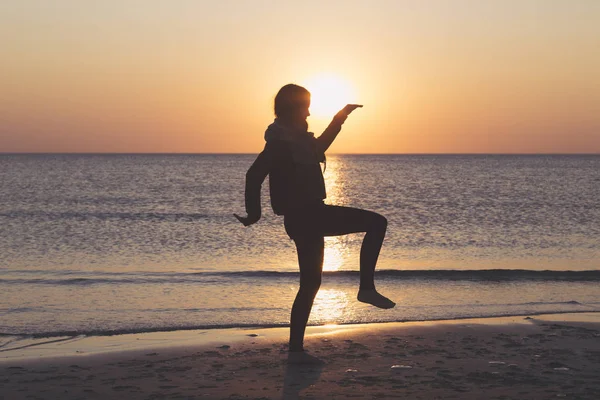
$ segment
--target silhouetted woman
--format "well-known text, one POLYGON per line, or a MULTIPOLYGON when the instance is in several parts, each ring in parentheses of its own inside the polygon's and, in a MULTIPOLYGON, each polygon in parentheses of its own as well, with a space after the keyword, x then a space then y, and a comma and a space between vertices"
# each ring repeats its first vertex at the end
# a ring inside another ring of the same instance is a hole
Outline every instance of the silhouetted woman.
POLYGON ((374 270, 385 235, 387 224, 386 218, 376 213, 355 208, 327 205, 322 201, 326 198, 325 186, 320 163, 325 161, 325 153, 340 131, 342 125, 352 111, 361 106, 349 104, 336 114, 321 136, 315 138, 313 133, 307 131, 307 118, 310 114, 310 92, 301 86, 289 84, 282 87, 276 95, 274 104, 275 120, 265 131, 266 145, 246 174, 245 200, 247 217, 234 216, 246 226, 256 223, 261 217, 260 191, 265 177, 269 175, 271 205, 276 215, 283 215, 285 230, 296 245, 300 271, 300 286, 292 308, 290 325, 289 358, 290 362, 312 362, 316 359, 304 353, 303 344, 305 329, 314 300, 321 283, 324 249, 324 237, 361 232, 366 232, 360 252, 360 285, 357 300, 385 309, 394 307, 395 303, 377 292, 374 283, 374 270))

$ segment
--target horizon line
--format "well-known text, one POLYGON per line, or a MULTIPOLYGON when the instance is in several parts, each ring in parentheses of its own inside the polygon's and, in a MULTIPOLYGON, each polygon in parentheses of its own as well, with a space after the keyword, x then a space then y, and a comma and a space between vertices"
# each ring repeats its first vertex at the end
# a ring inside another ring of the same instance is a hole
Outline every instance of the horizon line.
MULTIPOLYGON (((0 155, 255 155, 260 152, 0 152, 0 155)), ((569 152, 562 153, 558 152, 538 153, 519 152, 511 153, 494 152, 488 153, 480 152, 464 153, 460 152, 436 153, 426 153, 428 152, 418 153, 331 153, 328 155, 416 155, 414 156, 423 155, 512 155, 510 156, 523 155, 531 156, 534 155, 568 155, 595 156, 600 155, 600 152, 585 153, 581 152, 569 152)))

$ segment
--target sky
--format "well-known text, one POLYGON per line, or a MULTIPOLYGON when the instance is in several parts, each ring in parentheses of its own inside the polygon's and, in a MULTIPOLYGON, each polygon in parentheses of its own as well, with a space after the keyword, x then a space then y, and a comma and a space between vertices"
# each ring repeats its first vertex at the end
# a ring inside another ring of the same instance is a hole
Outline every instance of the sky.
POLYGON ((273 99, 278 89, 289 82, 304 85, 314 94, 309 127, 318 135, 328 125, 334 111, 348 102, 365 105, 348 118, 330 153, 600 153, 600 0, 433 0, 425 1, 379 0, 375 1, 335 0, 280 1, 250 0, 191 1, 123 0, 86 1, 74 0, 7 0, 0 2, 0 152, 258 153, 264 145, 263 131, 273 120, 273 99))

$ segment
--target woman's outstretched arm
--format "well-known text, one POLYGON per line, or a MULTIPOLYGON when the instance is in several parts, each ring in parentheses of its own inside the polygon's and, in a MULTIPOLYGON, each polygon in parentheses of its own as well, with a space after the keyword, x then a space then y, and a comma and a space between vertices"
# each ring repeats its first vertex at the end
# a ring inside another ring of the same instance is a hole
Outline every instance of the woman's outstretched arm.
POLYGON ((352 104, 348 104, 340 111, 334 116, 332 121, 322 134, 316 139, 319 151, 323 153, 328 149, 335 139, 341 130, 342 125, 345 121, 350 113, 357 108, 362 107, 362 105, 352 104))
POLYGON ((245 197, 245 204, 247 215, 247 217, 242 217, 234 213, 234 215, 240 222, 246 226, 248 226, 258 222, 261 217, 261 186, 269 172, 271 163, 269 151, 265 148, 259 155, 247 172, 246 174, 245 197))
POLYGON ((319 153, 324 153, 328 149, 335 139, 341 130, 342 123, 335 116, 332 121, 320 136, 316 139, 319 153))

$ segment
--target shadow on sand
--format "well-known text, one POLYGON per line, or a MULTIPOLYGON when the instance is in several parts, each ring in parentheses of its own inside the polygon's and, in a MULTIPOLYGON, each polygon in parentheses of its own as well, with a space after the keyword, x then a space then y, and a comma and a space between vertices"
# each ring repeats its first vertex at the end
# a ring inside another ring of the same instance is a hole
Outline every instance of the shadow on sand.
POLYGON ((298 399, 301 391, 312 385, 318 381, 324 365, 313 365, 291 364, 287 364, 284 380, 282 396, 281 398, 286 400, 291 399, 298 399))

